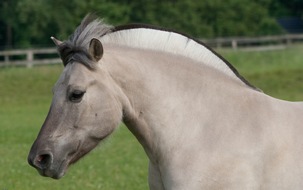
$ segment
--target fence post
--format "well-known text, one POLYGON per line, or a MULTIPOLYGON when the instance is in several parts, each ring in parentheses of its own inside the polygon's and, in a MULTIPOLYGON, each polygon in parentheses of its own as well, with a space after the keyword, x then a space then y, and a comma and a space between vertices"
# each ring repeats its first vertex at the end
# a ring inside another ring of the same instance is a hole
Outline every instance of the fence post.
POLYGON ((292 41, 291 37, 288 35, 286 35, 286 45, 289 45, 287 46, 291 45, 292 41))
POLYGON ((28 50, 27 53, 27 65, 26 63, 27 68, 32 68, 33 64, 33 59, 34 55, 33 57, 33 51, 32 50, 28 50))
POLYGON ((216 48, 218 48, 218 49, 222 47, 222 43, 220 38, 219 38, 215 40, 216 42, 216 48))
POLYGON ((9 65, 9 55, 7 54, 5 55, 4 56, 4 61, 5 65, 9 65))
POLYGON ((232 49, 236 50, 237 48, 237 41, 236 40, 232 40, 232 49))

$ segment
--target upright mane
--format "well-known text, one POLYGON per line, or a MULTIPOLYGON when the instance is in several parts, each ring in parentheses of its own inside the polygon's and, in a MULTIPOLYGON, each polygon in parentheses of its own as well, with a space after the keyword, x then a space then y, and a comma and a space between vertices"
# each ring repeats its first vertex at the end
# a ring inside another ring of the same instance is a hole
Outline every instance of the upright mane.
POLYGON ((89 68, 94 70, 94 64, 92 63, 92 59, 89 54, 88 51, 89 44, 91 39, 95 38, 99 39, 106 34, 112 31, 113 27, 104 23, 103 21, 94 15, 87 15, 82 21, 80 25, 76 28, 75 32, 71 35, 68 40, 63 42, 62 44, 58 46, 58 51, 65 67, 69 62, 76 61, 83 64, 89 68))
POLYGON ((164 52, 184 56, 196 61, 214 68, 235 79, 243 82, 243 83, 256 90, 259 90, 252 85, 244 78, 238 72, 230 63, 218 54, 201 42, 186 35, 170 30, 153 26, 141 24, 137 24, 123 25, 115 27, 106 24, 94 15, 87 15, 72 35, 58 48, 59 52, 65 66, 71 61, 77 61, 87 66, 88 68, 93 69, 92 59, 88 53, 88 49, 89 43, 92 38, 97 38, 103 43, 111 43, 130 47, 147 49, 164 52))

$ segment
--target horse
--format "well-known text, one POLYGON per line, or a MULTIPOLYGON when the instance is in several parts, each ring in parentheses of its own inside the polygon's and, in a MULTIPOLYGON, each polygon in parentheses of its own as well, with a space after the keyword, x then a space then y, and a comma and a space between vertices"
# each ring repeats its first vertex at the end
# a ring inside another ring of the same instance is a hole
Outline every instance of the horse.
POLYGON ((142 24, 133 24, 114 27, 103 22, 103 20, 93 15, 87 15, 69 38, 64 42, 52 37, 64 66, 63 70, 53 89, 53 97, 49 112, 33 145, 28 156, 28 162, 43 176, 59 179, 65 174, 69 166, 77 161, 92 150, 102 141, 112 134, 122 121, 141 144, 149 160, 148 171, 149 189, 154 190, 174 190, 227 189, 237 190, 250 189, 280 190, 285 189, 303 189, 303 103, 281 100, 267 95, 244 79, 230 63, 201 42, 181 33, 166 29, 142 24))

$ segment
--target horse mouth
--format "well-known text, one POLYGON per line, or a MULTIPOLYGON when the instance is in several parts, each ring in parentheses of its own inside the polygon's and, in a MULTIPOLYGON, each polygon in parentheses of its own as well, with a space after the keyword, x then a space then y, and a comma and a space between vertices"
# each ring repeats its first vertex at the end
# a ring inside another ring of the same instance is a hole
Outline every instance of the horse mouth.
POLYGON ((64 156, 63 155, 63 159, 60 159, 62 156, 56 155, 57 158, 54 158, 53 152, 49 151, 40 151, 44 154, 41 154, 41 153, 34 157, 34 159, 33 160, 30 156, 29 163, 29 164, 36 168, 41 176, 48 177, 55 179, 59 179, 63 177, 67 171, 67 170, 72 163, 75 162, 75 158, 76 158, 80 151, 81 153, 80 149, 81 141, 79 141, 77 147, 72 151, 64 156))
POLYGON ((78 144, 75 150, 75 151, 70 152, 67 156, 67 159, 64 159, 61 163, 58 169, 56 174, 58 175, 49 176, 55 179, 59 179, 63 177, 65 174, 70 165, 74 163, 79 159, 77 155, 79 154, 81 145, 81 139, 80 141, 79 139, 78 144))
POLYGON ((54 179, 58 179, 62 178, 65 174, 68 168, 69 163, 65 161, 67 160, 63 160, 60 164, 58 168, 55 168, 57 169, 50 167, 52 168, 47 168, 40 170, 42 169, 37 169, 40 175, 45 177, 49 177, 54 179))
MULTIPOLYGON (((40 151, 40 154, 37 155, 32 157, 31 155, 29 158, 29 164, 36 168, 41 176, 48 177, 55 179, 59 179, 63 177, 66 173, 70 165, 74 164, 75 163, 89 152, 98 145, 97 141, 91 141, 84 143, 83 141, 79 140, 76 147, 71 151, 65 154, 66 155, 56 154, 52 153, 52 151, 40 151)), ((66 146, 65 149, 70 149, 71 147, 67 148, 66 146)), ((64 152, 62 149, 60 152, 64 152)))

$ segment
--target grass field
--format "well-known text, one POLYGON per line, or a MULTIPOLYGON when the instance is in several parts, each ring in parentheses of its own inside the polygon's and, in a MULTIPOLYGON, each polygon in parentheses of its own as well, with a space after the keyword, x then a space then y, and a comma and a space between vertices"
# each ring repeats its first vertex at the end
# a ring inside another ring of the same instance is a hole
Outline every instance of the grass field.
MULTIPOLYGON (((62 69, 61 65, 53 66, 41 66, 30 69, 22 68, 0 68, 0 156, 0 190, 25 190, 29 189, 34 190, 49 189, 53 190, 68 189, 103 189, 107 190, 120 189, 138 190, 147 189, 147 159, 144 152, 139 144, 126 128, 122 126, 116 131, 112 137, 75 165, 70 168, 66 176, 59 181, 41 177, 36 171, 27 164, 27 154, 46 116, 51 100, 51 89, 62 69)), ((245 77, 253 84, 260 88, 266 93, 278 98, 289 100, 303 100, 303 62, 302 58, 303 46, 297 46, 283 50, 264 52, 245 52, 221 50, 222 55, 234 65, 240 72, 245 77)))

